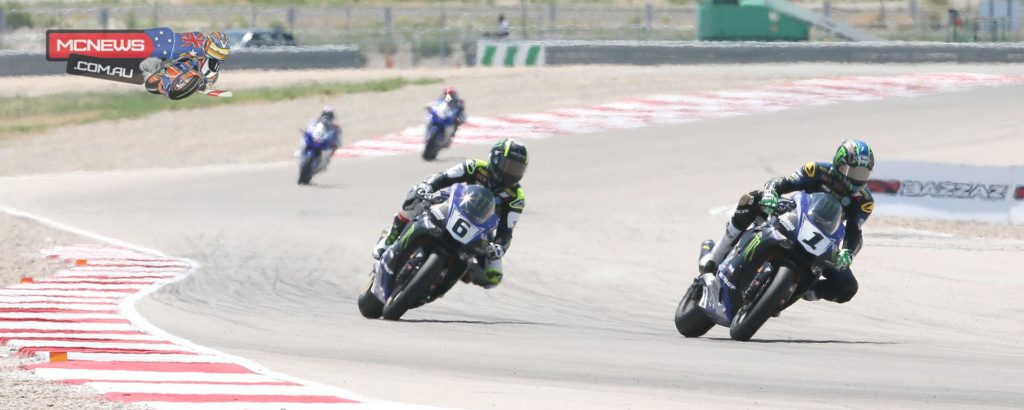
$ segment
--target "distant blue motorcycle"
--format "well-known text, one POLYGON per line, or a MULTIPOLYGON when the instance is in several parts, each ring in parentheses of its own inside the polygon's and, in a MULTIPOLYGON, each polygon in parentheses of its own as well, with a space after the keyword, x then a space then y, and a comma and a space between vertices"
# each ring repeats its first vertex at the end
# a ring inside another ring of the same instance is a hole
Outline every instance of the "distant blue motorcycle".
POLYGON ((314 175, 326 169, 334 152, 337 148, 339 143, 334 131, 330 130, 326 125, 319 121, 313 121, 303 132, 303 146, 298 154, 299 160, 299 173, 298 184, 303 185, 309 184, 314 175))
POLYGON ((459 183, 448 189, 421 198, 433 204, 408 223, 396 241, 373 266, 370 282, 358 299, 358 307, 364 318, 398 320, 409 310, 437 300, 452 288, 459 280, 474 274, 474 269, 482 269, 489 243, 500 220, 495 211, 495 198, 489 190, 481 186, 459 183))
POLYGON ((453 107, 449 102, 443 99, 439 99, 426 107, 428 113, 425 137, 425 147, 422 156, 424 160, 432 160, 436 159, 438 153, 441 149, 450 147, 456 128, 456 123, 458 116, 457 108, 453 107))
MULTIPOLYGON (((795 302, 819 280, 824 268, 833 268, 833 255, 838 249, 845 232, 842 207, 838 199, 829 194, 797 192, 791 199, 781 198, 775 214, 759 221, 741 235, 736 245, 723 261, 715 274, 707 273, 696 277, 678 305, 675 315, 676 330, 686 337, 700 337, 716 324, 729 327, 731 339, 748 341, 765 322, 795 302)), ((715 243, 709 239, 702 244, 701 258, 712 249, 715 243)))

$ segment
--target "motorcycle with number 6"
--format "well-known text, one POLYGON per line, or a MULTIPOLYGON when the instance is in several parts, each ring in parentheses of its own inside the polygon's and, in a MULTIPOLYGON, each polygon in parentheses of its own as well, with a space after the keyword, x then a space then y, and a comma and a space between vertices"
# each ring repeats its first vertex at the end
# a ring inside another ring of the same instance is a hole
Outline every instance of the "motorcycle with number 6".
POLYGON ((482 186, 459 183, 449 189, 420 197, 432 204, 408 223, 398 238, 374 265, 369 283, 358 299, 358 307, 364 317, 398 320, 409 310, 439 299, 461 279, 473 274, 472 269, 483 269, 488 245, 493 238, 499 219, 495 211, 495 199, 492 193, 482 186))
MULTIPOLYGON (((736 245, 719 266, 716 272, 701 274, 695 278, 678 304, 675 315, 675 324, 680 334, 687 337, 701 337, 716 324, 730 328, 730 335, 734 340, 747 341, 759 330, 766 321, 794 303, 817 282, 825 268, 834 268, 833 257, 838 250, 845 231, 842 207, 838 199, 829 194, 796 192, 791 198, 781 198, 774 214, 761 218, 749 229, 741 235, 736 245)), ((699 257, 703 257, 714 245, 714 241, 708 240, 703 243, 699 257)))

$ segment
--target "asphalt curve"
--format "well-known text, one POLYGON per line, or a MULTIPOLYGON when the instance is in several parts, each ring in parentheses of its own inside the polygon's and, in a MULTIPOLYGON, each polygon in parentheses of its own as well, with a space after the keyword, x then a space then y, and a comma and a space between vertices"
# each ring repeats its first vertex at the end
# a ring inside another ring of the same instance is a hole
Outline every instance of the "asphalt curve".
POLYGON ((438 302, 410 312, 401 323, 362 319, 354 299, 368 277, 370 247, 412 184, 464 157, 484 157, 486 146, 461 147, 442 154, 442 162, 424 163, 415 155, 338 161, 310 187, 295 186, 296 168, 292 163, 3 179, 0 203, 124 240, 200 261, 204 268, 188 280, 169 286, 141 303, 140 311, 156 324, 177 335, 257 361, 273 369, 387 400, 460 408, 677 408, 681 404, 729 407, 940 407, 1019 406, 1024 398, 1024 329, 1019 250, 985 250, 983 238, 968 250, 873 237, 869 221, 866 247, 855 264, 861 293, 848 304, 801 302, 766 324, 751 343, 729 341, 726 328, 716 328, 700 340, 680 337, 672 324, 673 308, 694 274, 699 241, 720 235, 725 217, 709 215, 708 209, 730 203, 771 176, 788 174, 809 160, 827 159, 840 139, 853 135, 871 141, 880 160, 919 158, 954 161, 987 153, 1005 158, 1022 147, 1012 115, 1024 112, 1021 86, 875 102, 851 103, 643 129, 530 141, 531 165, 525 180, 527 208, 507 257, 505 283, 491 291, 460 285, 438 302))

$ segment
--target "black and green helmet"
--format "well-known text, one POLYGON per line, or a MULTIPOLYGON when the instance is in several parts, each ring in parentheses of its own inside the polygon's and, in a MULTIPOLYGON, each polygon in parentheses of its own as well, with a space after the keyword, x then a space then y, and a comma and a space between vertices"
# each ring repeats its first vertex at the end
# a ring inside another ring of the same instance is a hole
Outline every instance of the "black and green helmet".
POLYGON ((528 156, 526 147, 523 143, 515 139, 503 139, 491 147, 488 167, 493 179, 493 188, 504 188, 513 186, 519 182, 524 175, 528 162, 528 156))
POLYGON ((859 190, 867 183, 875 163, 873 152, 868 144, 860 140, 848 138, 842 142, 833 159, 833 170, 836 176, 844 183, 848 183, 853 190, 859 190))

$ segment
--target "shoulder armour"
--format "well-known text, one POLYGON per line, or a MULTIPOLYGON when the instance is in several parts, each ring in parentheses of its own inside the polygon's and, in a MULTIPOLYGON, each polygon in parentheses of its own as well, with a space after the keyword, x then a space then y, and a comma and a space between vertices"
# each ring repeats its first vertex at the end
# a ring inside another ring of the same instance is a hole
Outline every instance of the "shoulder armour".
POLYGON ((521 212, 525 206, 525 196, 524 191, 521 187, 517 187, 515 192, 516 194, 515 198, 509 202, 509 207, 513 209, 517 210, 521 212))
POLYGON ((485 169, 489 163, 487 161, 476 159, 468 159, 464 162, 466 173, 472 175, 476 173, 479 170, 485 169))

